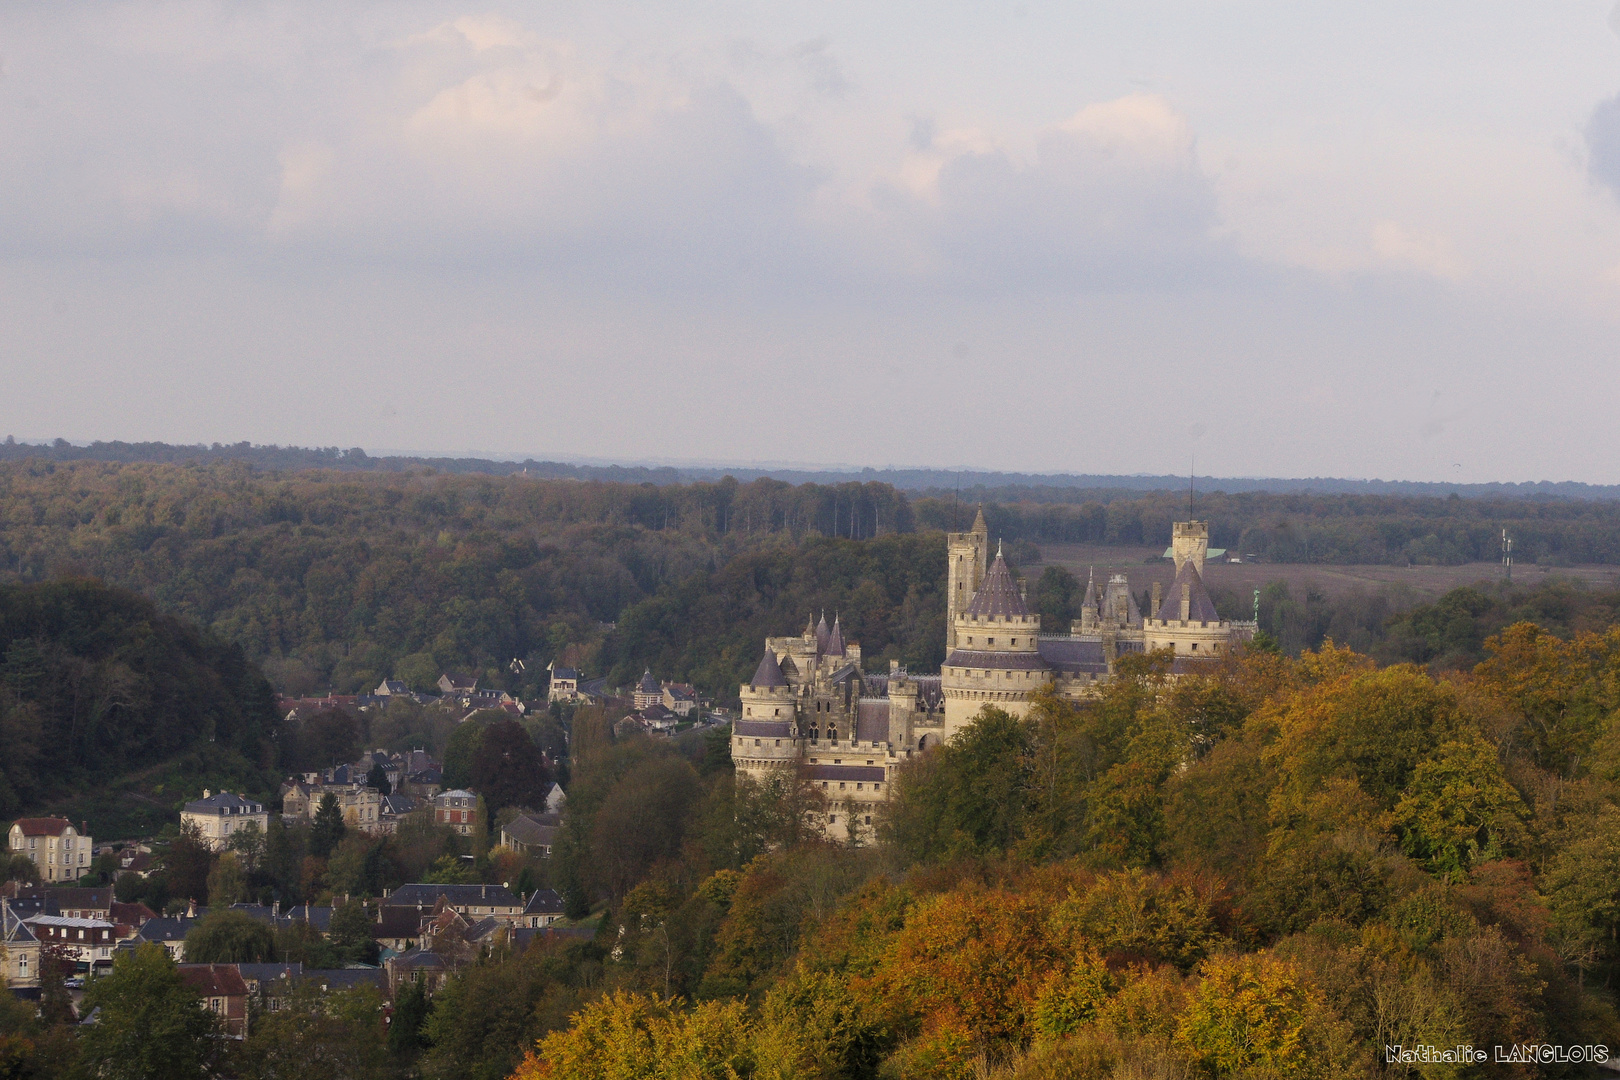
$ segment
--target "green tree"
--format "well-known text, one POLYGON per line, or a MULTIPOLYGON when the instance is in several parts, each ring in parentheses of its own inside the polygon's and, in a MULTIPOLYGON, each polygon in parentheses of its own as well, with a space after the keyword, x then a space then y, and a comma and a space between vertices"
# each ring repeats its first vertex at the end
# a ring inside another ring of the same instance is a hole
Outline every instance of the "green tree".
POLYGON ((226 907, 244 900, 247 895, 247 879, 237 853, 227 850, 219 855, 207 879, 207 894, 210 905, 217 908, 226 907))
POLYGON ((329 856, 343 838, 346 830, 342 809, 335 794, 327 792, 321 796, 309 838, 309 850, 312 855, 323 859, 329 856))
POLYGON ((1472 865, 1518 854, 1527 836, 1524 823, 1530 814, 1515 789, 1506 780, 1499 765, 1496 747, 1475 732, 1464 730, 1458 739, 1446 742, 1416 767, 1405 792, 1387 819, 1405 852, 1434 872, 1460 881, 1472 865))
POLYGON ((381 795, 386 796, 391 793, 391 785, 387 777, 387 771, 381 763, 374 763, 368 772, 366 783, 381 795))
POLYGON ((404 983, 395 994, 393 1015, 388 1034, 388 1047, 390 1052, 401 1057, 412 1057, 425 1046, 421 1029, 429 1013, 429 1001, 422 985, 415 981, 404 983))
POLYGON ((226 844, 227 849, 235 854, 245 872, 250 875, 257 872, 266 854, 267 835, 255 820, 243 824, 233 832, 226 844))
POLYGON ((335 905, 331 913, 328 935, 333 945, 340 949, 352 962, 375 964, 379 953, 379 948, 373 936, 376 928, 376 921, 370 907, 362 899, 354 898, 335 905))
POLYGON ((468 788, 473 786, 473 768, 484 733, 485 725, 477 715, 460 723, 452 733, 443 750, 442 774, 446 788, 468 788))
POLYGON ((949 743, 909 761, 899 771, 880 835, 916 861, 1007 851, 1020 840, 1032 773, 1032 735, 1028 723, 989 705, 949 743))
POLYGON ((131 951, 120 950, 111 973, 88 984, 82 1007, 87 1014, 99 1010, 98 1022, 84 1028, 80 1036, 82 1063, 98 1080, 203 1080, 209 1073, 220 1046, 215 1017, 203 1007, 198 993, 186 984, 160 944, 146 943, 131 951))
POLYGON ((551 778, 540 752, 522 725, 514 719, 497 720, 484 728, 475 752, 471 770, 472 785, 486 801, 490 810, 496 811, 513 806, 540 807, 551 778))
POLYGON ((385 1001, 374 988, 365 987, 328 993, 305 982, 280 999, 280 1009, 256 1015, 240 1057, 244 1076, 256 1080, 382 1080, 398 1075, 391 1059, 382 1017, 385 1001))
POLYGON ((205 916, 186 934, 185 955, 189 963, 258 963, 273 960, 276 954, 274 931, 269 925, 241 911, 215 909, 205 916))
POLYGON ((208 902, 207 884, 214 863, 215 855, 203 840, 196 825, 183 825, 180 833, 170 845, 163 858, 163 866, 169 895, 175 898, 196 901, 200 904, 208 902))

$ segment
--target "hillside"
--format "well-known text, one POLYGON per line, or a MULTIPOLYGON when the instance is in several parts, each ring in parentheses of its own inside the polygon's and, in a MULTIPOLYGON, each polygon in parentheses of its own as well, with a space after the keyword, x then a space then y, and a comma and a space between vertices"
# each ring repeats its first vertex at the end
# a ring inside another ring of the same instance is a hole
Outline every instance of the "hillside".
MULTIPOLYGON (((0 777, 0 819, 46 808, 111 825, 140 811, 115 795, 135 775, 160 784, 151 773, 233 775, 255 787, 268 783, 277 755, 277 719, 268 682, 240 650, 159 609, 149 598, 87 580, 69 580, 42 584, 0 586, 0 777)), ((173 816, 165 805, 161 817, 173 816)))

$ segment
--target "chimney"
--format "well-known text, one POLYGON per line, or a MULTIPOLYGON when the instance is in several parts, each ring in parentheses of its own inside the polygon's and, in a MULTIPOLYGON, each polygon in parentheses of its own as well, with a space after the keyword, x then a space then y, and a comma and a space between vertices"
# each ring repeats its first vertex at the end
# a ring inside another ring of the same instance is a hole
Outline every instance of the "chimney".
POLYGON ((1157 581, 1153 581, 1151 589, 1151 610, 1148 615, 1150 619, 1155 618, 1162 604, 1162 584, 1157 581))
POLYGON ((1184 583, 1181 588, 1180 609, 1180 617, 1183 622, 1187 621, 1190 617, 1190 583, 1184 583))
POLYGON ((272 919, 279 917, 280 907, 280 903, 279 899, 273 900, 272 911, 272 919))
POLYGON ((205 787, 202 798, 205 800, 211 797, 211 790, 205 787))
POLYGON ((197 913, 197 908, 195 899, 193 898, 188 902, 188 906, 186 914, 186 918, 195 918, 197 913))

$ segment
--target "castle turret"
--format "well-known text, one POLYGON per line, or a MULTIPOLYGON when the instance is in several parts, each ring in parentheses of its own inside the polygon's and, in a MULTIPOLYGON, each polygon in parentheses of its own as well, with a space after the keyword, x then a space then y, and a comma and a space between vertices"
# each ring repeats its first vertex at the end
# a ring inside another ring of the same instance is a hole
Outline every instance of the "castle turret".
POLYGON ((1088 568, 1088 581, 1081 607, 1080 620, 1072 632, 1084 634, 1096 633, 1098 626, 1098 600, 1094 577, 1094 568, 1088 568))
POLYGON ((985 704, 991 704, 1020 716, 1026 708, 1030 693, 1050 679, 1050 669, 1039 653, 1040 618, 1030 610, 999 549, 994 560, 968 606, 953 619, 956 646, 948 652, 942 672, 945 697, 945 723, 948 737, 967 724, 985 704))
POLYGON ((956 645, 956 617, 966 609, 979 589, 986 575, 988 539, 988 527, 980 507, 970 532, 948 534, 948 579, 946 641, 947 651, 956 645))
POLYGON ((1198 573, 1202 574, 1208 546, 1209 534, 1208 521, 1189 521, 1173 523, 1172 554, 1178 576, 1184 564, 1190 561, 1194 563, 1198 573))

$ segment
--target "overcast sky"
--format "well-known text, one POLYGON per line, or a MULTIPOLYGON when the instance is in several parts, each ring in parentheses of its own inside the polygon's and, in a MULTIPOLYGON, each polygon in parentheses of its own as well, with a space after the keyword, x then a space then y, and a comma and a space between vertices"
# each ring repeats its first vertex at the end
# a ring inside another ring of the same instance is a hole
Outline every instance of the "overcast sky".
POLYGON ((1201 474, 1620 482, 1620 16, 1604 2, 1460 0, 1318 4, 1208 0, 687 3, 109 3, 6 0, 0 27, 0 436, 285 443, 580 458, 837 463, 1089 472, 1197 471, 1201 474))

